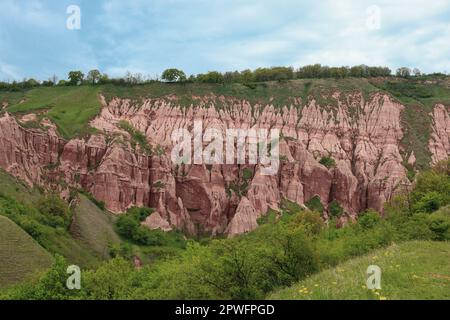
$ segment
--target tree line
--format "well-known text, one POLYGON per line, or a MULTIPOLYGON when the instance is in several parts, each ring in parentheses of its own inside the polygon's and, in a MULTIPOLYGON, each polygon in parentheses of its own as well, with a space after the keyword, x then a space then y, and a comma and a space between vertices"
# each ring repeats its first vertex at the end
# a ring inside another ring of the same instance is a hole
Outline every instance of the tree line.
MULTIPOLYGON (((281 67, 259 68, 252 70, 248 69, 240 71, 231 71, 227 72, 211 71, 187 77, 186 73, 182 70, 174 68, 166 69, 161 76, 151 77, 146 77, 139 73, 135 73, 127 72, 124 77, 114 78, 110 78, 107 74, 95 69, 91 70, 86 74, 79 70, 70 71, 66 79, 59 80, 54 76, 44 81, 39 81, 32 78, 21 81, 5 82, 0 82, 0 90, 9 90, 13 91, 18 90, 28 89, 41 86, 45 87, 58 86, 72 86, 86 84, 94 85, 101 84, 134 85, 155 82, 184 83, 246 83, 272 81, 282 81, 295 79, 346 78, 353 77, 360 78, 383 77, 390 77, 394 76, 404 78, 427 76, 421 72, 418 68, 411 69, 407 67, 398 68, 394 75, 389 67, 360 65, 350 67, 346 66, 334 67, 318 64, 308 65, 295 69, 292 67, 281 67)), ((439 73, 428 74, 430 76, 445 76, 445 74, 439 73)))

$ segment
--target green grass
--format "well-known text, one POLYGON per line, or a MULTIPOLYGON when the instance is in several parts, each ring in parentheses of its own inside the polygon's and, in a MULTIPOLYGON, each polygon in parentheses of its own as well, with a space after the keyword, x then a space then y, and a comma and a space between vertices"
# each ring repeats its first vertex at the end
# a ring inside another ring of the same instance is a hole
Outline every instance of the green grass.
POLYGON ((24 92, 22 91, 10 91, 12 92, 6 91, 0 91, 0 110, 4 102, 8 103, 8 105, 13 105, 18 103, 22 100, 24 96, 24 92))
POLYGON ((53 257, 23 230, 8 218, 0 215, 0 289, 27 279, 31 277, 35 274, 46 270, 53 264, 53 257))
MULTIPOLYGON (((370 83, 367 79, 357 79, 350 78, 346 79, 302 79, 279 82, 274 81, 246 84, 235 83, 227 84, 185 83, 186 84, 173 83, 169 84, 163 83, 154 83, 132 86, 125 86, 107 85, 101 90, 108 100, 114 97, 128 98, 135 101, 139 101, 144 98, 162 98, 172 95, 176 95, 176 104, 186 107, 197 101, 192 96, 223 96, 240 100, 244 99, 253 104, 265 104, 270 103, 277 107, 290 106, 293 102, 292 98, 296 97, 300 97, 305 101, 311 95, 321 102, 336 104, 336 101, 325 101, 323 95, 328 95, 334 91, 339 90, 343 92, 350 92, 361 91, 365 94, 369 94, 378 90, 375 86, 370 83)), ((212 97, 211 99, 216 103, 216 107, 224 107, 220 101, 212 97)))
POLYGON ((96 254, 103 259, 109 259, 109 246, 113 244, 117 244, 121 242, 119 237, 114 230, 114 217, 111 215, 101 210, 84 195, 80 194, 79 197, 80 201, 74 211, 73 222, 71 228, 71 232, 75 238, 79 240, 88 247, 96 254))
POLYGON ((290 287, 278 291, 269 296, 270 299, 382 299, 450 299, 450 242, 442 242, 412 241, 388 247, 364 256, 355 258, 339 265, 335 268, 329 269, 314 275, 290 287), (369 265, 377 265, 382 269, 381 280, 381 290, 373 291, 366 288, 366 271, 369 265))
POLYGON ((100 110, 100 104, 99 95, 101 86, 68 86, 66 87, 43 87, 30 90, 25 93, 25 101, 22 103, 11 104, 7 110, 13 113, 25 113, 49 110, 45 115, 55 122, 59 130, 63 137, 68 138, 78 136, 82 136, 90 132, 89 125, 89 120, 96 116, 100 110))
POLYGON ((0 169, 0 194, 13 198, 22 203, 27 203, 25 204, 31 205, 39 200, 41 196, 39 191, 35 188, 31 188, 22 181, 12 176, 6 172, 2 169, 0 169))

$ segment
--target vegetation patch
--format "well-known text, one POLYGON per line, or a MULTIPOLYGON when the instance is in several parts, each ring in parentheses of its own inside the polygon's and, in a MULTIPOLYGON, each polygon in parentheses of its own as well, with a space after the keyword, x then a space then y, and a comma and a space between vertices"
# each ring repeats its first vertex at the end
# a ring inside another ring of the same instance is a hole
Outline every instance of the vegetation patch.
POLYGON ((335 160, 331 157, 329 156, 325 156, 320 159, 319 163, 323 165, 329 169, 335 167, 336 165, 335 160))
POLYGON ((412 241, 378 250, 370 254, 350 260, 334 268, 326 270, 310 277, 288 288, 277 291, 271 295, 269 299, 329 300, 395 300, 422 299, 426 300, 441 299, 450 299, 450 271, 448 267, 448 258, 450 254, 450 243, 444 242, 412 241), (369 265, 378 265, 382 271, 381 290, 369 290, 366 285, 366 271, 369 265))
POLYGON ((309 200, 305 202, 305 206, 309 208, 310 210, 315 211, 321 213, 323 213, 324 209, 324 207, 319 196, 316 195, 309 200))
POLYGON ((41 87, 32 89, 24 92, 24 97, 25 101, 22 103, 16 101, 8 107, 8 112, 15 113, 27 113, 38 110, 48 110, 46 116, 56 124, 61 135, 66 138, 72 138, 78 136, 83 136, 90 133, 89 121, 97 115, 100 111, 99 86, 68 86, 64 87, 41 87))
POLYGON ((148 142, 146 137, 143 133, 136 129, 128 122, 124 120, 120 120, 118 124, 119 127, 129 133, 135 145, 136 143, 140 146, 144 153, 151 155, 152 153, 152 148, 150 144, 148 142))

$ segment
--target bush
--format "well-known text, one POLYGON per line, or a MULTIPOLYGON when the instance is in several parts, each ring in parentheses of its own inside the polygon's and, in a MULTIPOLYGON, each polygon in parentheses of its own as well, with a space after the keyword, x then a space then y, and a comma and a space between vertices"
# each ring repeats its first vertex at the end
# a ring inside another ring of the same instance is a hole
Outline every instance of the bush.
POLYGON ((144 207, 140 208, 134 207, 128 210, 126 214, 121 215, 118 219, 116 223, 117 232, 123 237, 139 245, 150 246, 171 246, 180 248, 184 248, 186 244, 183 235, 179 232, 175 231, 165 232, 158 229, 152 230, 146 226, 141 224, 155 209, 144 207))
POLYGON ((141 225, 133 232, 132 239, 133 240, 137 243, 143 245, 155 246, 159 246, 163 244, 163 237, 160 230, 150 230, 148 227, 141 225))
POLYGON ((335 160, 331 157, 327 156, 325 156, 321 158, 319 162, 321 164, 328 168, 328 169, 336 166, 335 160))
POLYGON ((431 214, 428 218, 429 229, 433 232, 432 238, 433 240, 442 241, 450 241, 450 208, 447 207, 431 214))
POLYGON ((71 221, 71 214, 67 204, 60 198, 56 195, 50 195, 38 201, 37 207, 40 212, 47 218, 47 224, 48 224, 54 227, 60 227, 69 228, 71 221))
POLYGON ((154 210, 153 208, 143 207, 133 207, 127 210, 127 214, 131 215, 132 217, 136 219, 140 222, 145 221, 148 216, 155 211, 154 210))
POLYGON ((369 209, 364 212, 358 216, 358 222, 361 227, 366 230, 372 228, 378 224, 381 218, 379 214, 379 213, 372 209, 369 209))
POLYGON ((126 238, 131 239, 133 238, 133 236, 140 224, 139 223, 134 217, 127 215, 123 215, 118 218, 118 219, 116 223, 117 230, 120 235, 126 238))
POLYGON ((313 211, 307 210, 300 213, 294 218, 293 223, 303 225, 308 234, 313 235, 319 235, 326 225, 321 217, 320 213, 313 211))
POLYGON ((324 210, 324 207, 319 196, 316 195, 306 202, 305 201, 305 205, 312 211, 315 211, 320 213, 322 214, 324 210))
POLYGON ((339 203, 335 200, 333 200, 329 205, 329 206, 328 210, 331 217, 338 218, 344 215, 344 210, 339 203))
POLYGON ((314 251, 310 241, 305 234, 301 232, 290 232, 280 236, 277 240, 270 257, 270 261, 272 261, 271 272, 276 272, 280 280, 280 284, 287 285, 302 279, 318 270, 318 258, 316 252, 314 251))
POLYGON ((120 257, 127 260, 131 260, 133 257, 133 250, 132 246, 128 243, 117 243, 109 246, 109 253, 111 257, 112 258, 116 258, 120 257))
POLYGON ((419 200, 414 204, 413 209, 416 212, 421 212, 430 213, 434 211, 438 210, 443 202, 442 195, 437 192, 433 191, 431 191, 421 196, 419 200))

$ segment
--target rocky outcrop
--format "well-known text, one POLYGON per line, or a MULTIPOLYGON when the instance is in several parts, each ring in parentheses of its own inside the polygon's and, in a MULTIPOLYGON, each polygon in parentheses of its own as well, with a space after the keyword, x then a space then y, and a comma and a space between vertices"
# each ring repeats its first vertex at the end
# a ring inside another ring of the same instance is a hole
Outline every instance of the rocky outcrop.
MULTIPOLYGON (((345 94, 334 92, 334 105, 321 106, 313 99, 303 102, 297 98, 292 100, 292 105, 279 108, 269 105, 252 105, 247 101, 221 97, 198 97, 190 108, 179 108, 175 96, 164 99, 146 100, 139 106, 127 100, 114 99, 108 103, 103 100, 101 113, 90 123, 102 133, 87 138, 65 141, 57 136, 55 128, 47 123, 48 131, 22 128, 13 117, 7 114, 0 119, 0 167, 32 184, 51 186, 65 192, 71 188, 83 188, 105 203, 110 212, 119 213, 133 206, 151 206, 156 210, 144 223, 151 228, 171 229, 178 228, 190 233, 207 232, 213 234, 227 233, 233 235, 250 231, 257 227, 257 219, 271 208, 276 210, 283 197, 302 205, 317 195, 326 208, 332 200, 338 201, 352 219, 368 206, 382 212, 384 202, 392 197, 401 183, 407 180, 400 149, 402 134, 399 117, 404 107, 380 92, 366 99, 361 93, 345 94), (196 120, 202 120, 204 130, 214 128, 225 134, 226 128, 255 128, 280 129, 280 169, 273 175, 264 175, 260 164, 190 164, 176 165, 169 160, 172 147, 171 135, 174 129, 185 129, 191 132, 196 120), (128 141, 133 138, 119 126, 119 121, 128 121, 133 127, 146 135, 149 144, 161 151, 147 155, 128 141), (327 167, 319 162, 326 157, 334 159, 335 165, 327 167), (215 107, 219 100, 221 108, 215 107)), ((435 107, 433 133, 430 146, 434 162, 449 155, 449 118, 445 106, 435 107)))
POLYGON ((441 104, 435 106, 432 114, 431 114, 433 122, 432 127, 432 131, 429 143, 429 147, 431 154, 433 164, 446 159, 450 156, 450 118, 449 114, 450 112, 450 108, 446 107, 441 104))

